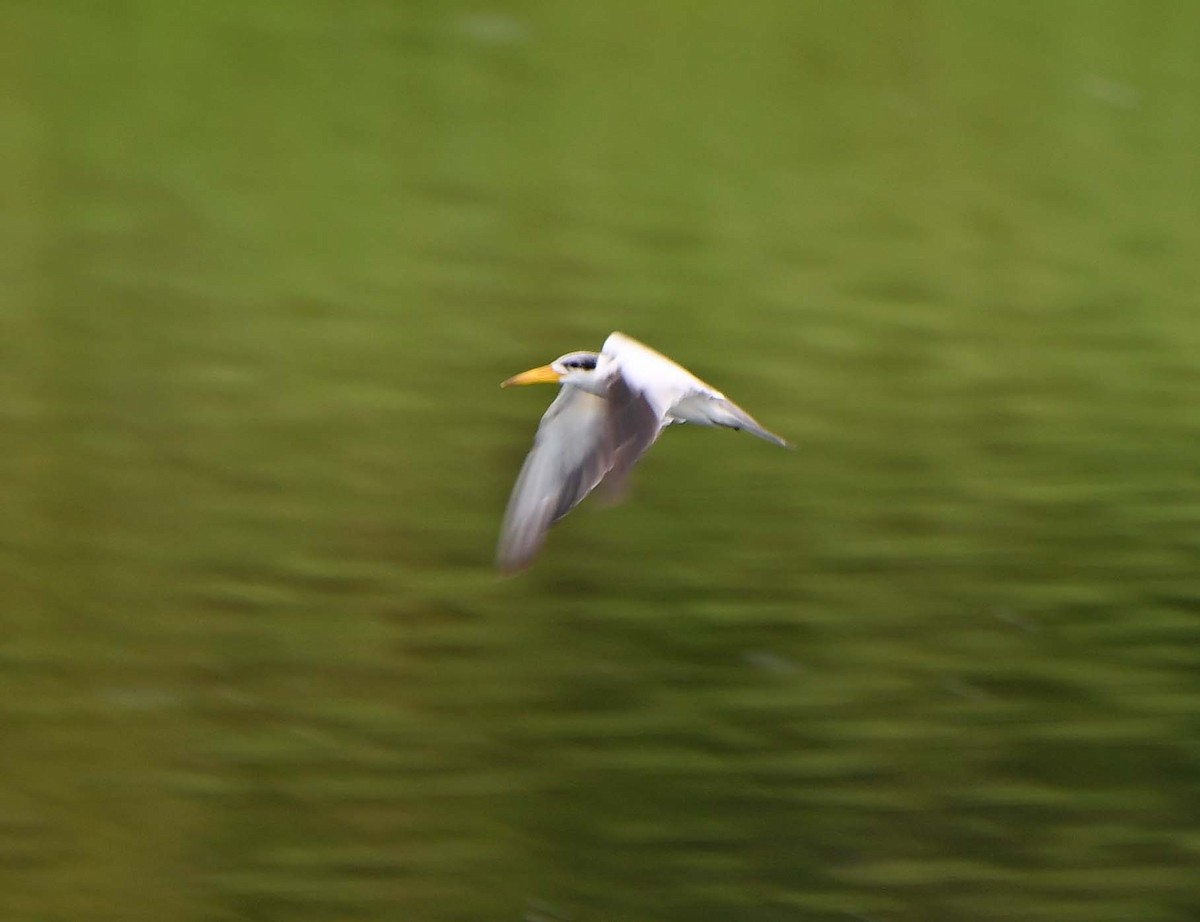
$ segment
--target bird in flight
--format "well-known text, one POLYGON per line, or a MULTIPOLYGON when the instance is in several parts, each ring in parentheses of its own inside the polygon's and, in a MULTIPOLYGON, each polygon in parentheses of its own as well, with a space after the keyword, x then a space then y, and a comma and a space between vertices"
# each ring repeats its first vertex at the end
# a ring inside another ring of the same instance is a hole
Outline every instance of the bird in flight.
POLYGON ((496 566, 506 574, 529 566, 544 541, 547 530, 601 483, 618 493, 632 467, 668 424, 684 423, 744 430, 774 444, 789 447, 786 441, 767 430, 723 394, 665 356, 629 336, 614 331, 606 340, 600 352, 570 352, 545 365, 508 378, 501 386, 559 383, 560 391, 543 416, 508 503, 499 540, 496 566))

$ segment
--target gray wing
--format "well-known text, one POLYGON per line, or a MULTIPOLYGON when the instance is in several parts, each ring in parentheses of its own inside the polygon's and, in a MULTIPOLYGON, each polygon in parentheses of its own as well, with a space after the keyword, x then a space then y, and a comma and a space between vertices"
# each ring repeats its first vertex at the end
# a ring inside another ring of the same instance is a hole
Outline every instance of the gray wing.
POLYGON ((640 394, 631 391, 620 376, 615 376, 606 399, 566 385, 544 415, 510 497, 501 531, 497 557, 498 569, 511 573, 528 565, 540 549, 549 527, 568 513, 606 477, 621 479, 654 440, 661 427, 659 417, 640 394))
POLYGON ((656 439, 667 423, 642 392, 631 389, 628 381, 618 373, 610 384, 608 400, 610 411, 610 425, 614 431, 617 448, 614 454, 612 466, 604 479, 605 486, 611 496, 620 495, 630 470, 656 439))

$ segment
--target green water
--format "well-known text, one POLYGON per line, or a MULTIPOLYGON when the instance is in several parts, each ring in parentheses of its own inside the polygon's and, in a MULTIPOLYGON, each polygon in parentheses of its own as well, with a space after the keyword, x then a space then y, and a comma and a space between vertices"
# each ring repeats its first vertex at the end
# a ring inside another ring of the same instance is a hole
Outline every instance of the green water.
POLYGON ((0 917, 7 922, 313 921, 716 922, 1165 922, 1200 918, 1200 54, 1200 9, 1189 3, 282 2, 9 2, 0 9, 0 516, 0 917), (799 446, 793 454, 733 433, 672 429, 638 469, 632 502, 613 509, 585 504, 557 528, 533 571, 503 582, 490 569, 499 517, 549 390, 499 391, 499 380, 620 328, 674 355, 799 446))

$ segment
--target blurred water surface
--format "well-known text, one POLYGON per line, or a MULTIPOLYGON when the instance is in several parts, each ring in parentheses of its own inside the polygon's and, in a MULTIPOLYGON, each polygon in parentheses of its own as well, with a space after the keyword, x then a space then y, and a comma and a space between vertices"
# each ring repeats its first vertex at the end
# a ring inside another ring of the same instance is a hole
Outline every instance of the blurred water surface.
POLYGON ((1200 413, 1200 262, 1200 10, 1192 4, 346 2, 73 3, 6 4, 0 106, 0 575, 0 915, 6 920, 770 920, 1162 922, 1200 917, 1200 413), (504 499, 550 391, 500 392, 499 380, 569 349, 596 347, 617 327, 670 352, 800 446, 793 454, 726 432, 671 430, 641 466, 632 504, 581 509, 557 528, 535 570, 497 582, 489 565, 504 499))

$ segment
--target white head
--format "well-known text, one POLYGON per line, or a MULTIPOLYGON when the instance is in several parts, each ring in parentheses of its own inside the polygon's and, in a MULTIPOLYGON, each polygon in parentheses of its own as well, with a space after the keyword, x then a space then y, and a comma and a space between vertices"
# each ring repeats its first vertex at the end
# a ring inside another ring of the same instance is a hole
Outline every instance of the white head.
POLYGON ((607 390, 611 358, 605 354, 585 351, 566 353, 547 365, 538 367, 514 376, 503 382, 502 387, 543 383, 556 383, 573 386, 603 396, 607 390))

